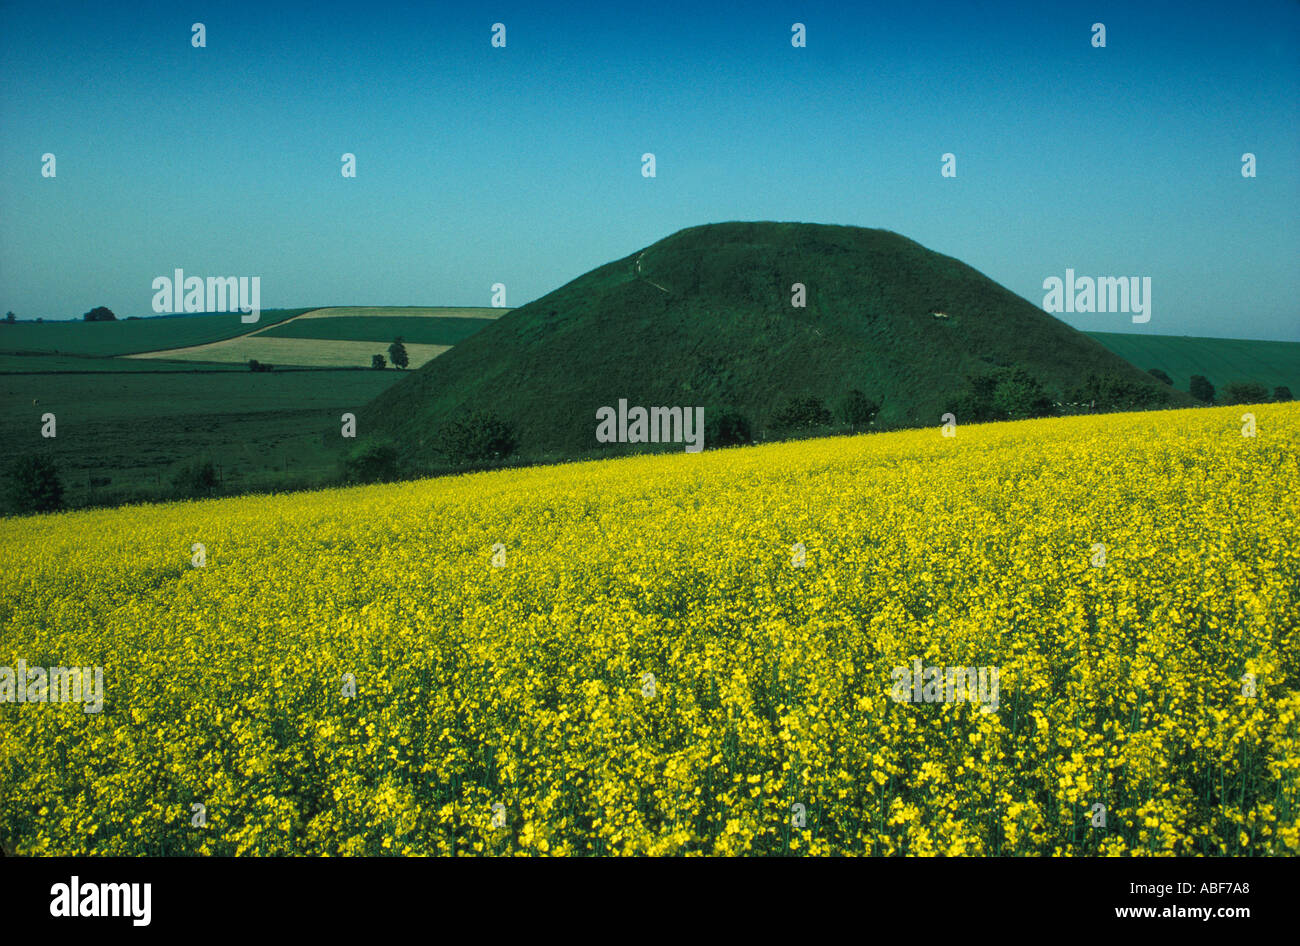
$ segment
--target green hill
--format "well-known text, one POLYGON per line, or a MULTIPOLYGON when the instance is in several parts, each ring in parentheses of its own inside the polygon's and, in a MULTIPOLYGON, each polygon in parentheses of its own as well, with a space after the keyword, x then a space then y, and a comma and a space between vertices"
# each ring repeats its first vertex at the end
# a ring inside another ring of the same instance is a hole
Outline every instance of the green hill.
MULTIPOLYGON (((416 464, 432 460, 438 428, 462 412, 488 408, 516 426, 524 455, 583 455, 610 449, 595 442, 596 410, 626 398, 630 405, 703 406, 708 417, 726 407, 744 413, 760 436, 775 413, 790 397, 814 395, 833 407, 853 387, 881 402, 881 426, 934 425, 970 376, 1000 366, 1020 366, 1035 374, 1057 400, 1091 373, 1115 375, 1140 385, 1169 390, 1101 345, 969 267, 889 231, 818 224, 739 222, 692 227, 588 273, 499 319, 381 394, 360 415, 363 430, 393 436, 416 464), (793 283, 806 285, 807 308, 791 307, 793 283)), ((1173 404, 1191 403, 1185 395, 1175 394, 1173 404)))
POLYGON ((1187 391, 1192 375, 1198 374, 1206 377, 1219 389, 1231 381, 1255 381, 1265 385, 1271 393, 1276 386, 1285 386, 1300 395, 1300 342, 1288 342, 1179 336, 1092 332, 1086 333, 1142 370, 1156 368, 1168 373, 1177 389, 1187 391))

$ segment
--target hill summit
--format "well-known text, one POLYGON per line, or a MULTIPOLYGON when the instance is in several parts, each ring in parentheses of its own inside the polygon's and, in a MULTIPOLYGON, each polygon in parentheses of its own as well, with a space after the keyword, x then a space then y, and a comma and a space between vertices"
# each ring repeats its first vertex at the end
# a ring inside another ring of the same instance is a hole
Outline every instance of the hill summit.
POLYGON ((598 411, 619 405, 703 407, 706 420, 724 411, 738 412, 761 437, 785 403, 810 396, 833 406, 856 388, 880 405, 877 427, 937 425, 971 378, 999 368, 1020 368, 1037 379, 1049 395, 1059 401, 1093 375, 1108 376, 1145 389, 1163 386, 1104 347, 968 266, 887 230, 804 223, 736 222, 691 227, 593 271, 506 315, 382 393, 362 414, 363 427, 394 438, 409 461, 434 461, 439 429, 475 410, 489 410, 515 428, 523 456, 587 456, 621 448, 597 440, 598 411))

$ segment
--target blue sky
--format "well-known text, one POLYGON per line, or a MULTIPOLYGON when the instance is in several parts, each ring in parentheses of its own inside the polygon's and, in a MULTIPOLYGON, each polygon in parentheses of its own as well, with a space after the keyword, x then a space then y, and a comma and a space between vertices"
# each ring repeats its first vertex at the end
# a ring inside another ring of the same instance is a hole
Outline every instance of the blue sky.
POLYGON ((1062 315, 1079 329, 1300 340, 1300 3, 820 4, 816 3, 519 5, 172 3, 107 6, 4 3, 0 15, 0 304, 20 317, 72 318, 101 303, 121 315, 151 315, 152 278, 168 274, 261 276, 263 305, 489 305, 492 283, 506 283, 508 305, 521 305, 595 267, 692 225, 730 220, 795 220, 888 228, 966 262, 1039 305, 1053 274, 1151 276, 1152 320, 1135 326, 1125 314, 1062 315), (808 48, 790 46, 791 23, 807 24, 808 48), (957 179, 939 176, 942 153, 957 155, 957 179), (1241 153, 1257 155, 1258 177, 1241 177, 1241 153), (340 176, 342 153, 357 155, 357 179, 340 176), (657 178, 640 176, 641 153, 656 154, 657 178), (207 48, 191 47, 191 23, 206 24, 207 48), (1106 24, 1107 48, 1091 47, 1091 23, 1106 24), (506 24, 507 48, 491 48, 492 23, 506 24), (43 153, 57 155, 57 178, 40 176, 43 153))

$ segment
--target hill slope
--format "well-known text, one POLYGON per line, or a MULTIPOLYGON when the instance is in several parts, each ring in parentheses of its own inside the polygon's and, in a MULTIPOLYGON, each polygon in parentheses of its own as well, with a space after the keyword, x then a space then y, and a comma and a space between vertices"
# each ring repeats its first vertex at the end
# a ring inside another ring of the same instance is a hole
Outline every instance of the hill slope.
POLYGON ((1280 385, 1289 387, 1294 392, 1300 392, 1300 343, 1295 342, 1118 333, 1089 332, 1088 335, 1141 369, 1157 368, 1169 374, 1178 390, 1188 390, 1191 375, 1199 374, 1206 377, 1219 389, 1229 382, 1242 380, 1262 383, 1271 391, 1280 385))
POLYGON ((432 457, 438 427, 462 411, 489 408, 518 426, 523 454, 591 454, 602 448, 595 440, 596 410, 626 397, 630 405, 704 406, 706 415, 728 407, 746 414, 758 434, 789 396, 816 395, 832 406, 852 387, 881 402, 880 423, 891 425, 940 424, 940 415, 970 374, 1001 365, 1021 365, 1036 374, 1055 395, 1083 381, 1090 372, 1112 373, 1152 387, 1159 383, 1094 341, 957 260, 942 256, 892 232, 844 226, 760 222, 716 224, 690 228, 588 273, 503 317, 380 395, 361 415, 364 430, 394 436, 416 462, 432 457), (806 308, 790 305, 794 282, 807 288, 806 308))

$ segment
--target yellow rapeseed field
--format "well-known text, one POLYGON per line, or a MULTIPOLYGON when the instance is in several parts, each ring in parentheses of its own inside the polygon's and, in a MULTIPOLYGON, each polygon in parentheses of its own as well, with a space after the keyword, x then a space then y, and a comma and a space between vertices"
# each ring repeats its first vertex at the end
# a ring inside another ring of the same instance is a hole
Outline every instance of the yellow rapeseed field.
POLYGON ((1255 406, 1257 436, 1242 436, 1242 407, 1071 418, 883 434, 492 473, 385 486, 74 513, 0 522, 0 667, 102 667, 103 712, 70 702, 0 702, 0 840, 19 854, 1204 854, 1300 854, 1300 547, 1295 502, 1300 479, 1300 404, 1255 406), (896 667, 997 668, 998 703, 899 701, 891 695, 896 667))

